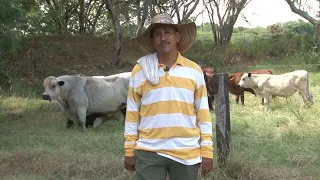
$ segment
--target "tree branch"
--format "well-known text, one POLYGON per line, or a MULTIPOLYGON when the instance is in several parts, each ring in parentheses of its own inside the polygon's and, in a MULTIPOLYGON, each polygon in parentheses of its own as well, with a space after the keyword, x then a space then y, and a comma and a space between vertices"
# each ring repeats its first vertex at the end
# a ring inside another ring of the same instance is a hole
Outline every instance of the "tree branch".
POLYGON ((299 15, 305 19, 307 20, 314 25, 320 24, 319 23, 319 22, 308 14, 308 13, 299 9, 294 5, 294 1, 288 0, 286 0, 286 1, 290 7, 292 11, 293 12, 299 15))
POLYGON ((182 22, 186 22, 188 18, 189 18, 196 8, 199 3, 200 0, 196 0, 194 3, 193 7, 189 10, 187 14, 183 17, 182 22))

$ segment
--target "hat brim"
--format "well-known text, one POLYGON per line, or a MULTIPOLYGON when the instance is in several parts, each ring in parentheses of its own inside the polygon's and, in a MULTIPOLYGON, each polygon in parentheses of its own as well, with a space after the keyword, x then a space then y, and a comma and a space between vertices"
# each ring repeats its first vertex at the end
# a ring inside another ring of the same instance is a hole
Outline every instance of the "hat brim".
MULTIPOLYGON (((184 24, 172 24, 177 30, 180 34, 181 37, 179 42, 177 46, 178 52, 183 53, 190 49, 194 43, 196 38, 196 26, 194 22, 190 23, 184 24)), ((153 47, 153 43, 151 37, 151 31, 153 27, 157 24, 163 24, 161 23, 155 23, 150 25, 149 25, 147 29, 140 35, 134 38, 137 42, 138 46, 144 51, 148 53, 153 53, 157 50, 153 47)))

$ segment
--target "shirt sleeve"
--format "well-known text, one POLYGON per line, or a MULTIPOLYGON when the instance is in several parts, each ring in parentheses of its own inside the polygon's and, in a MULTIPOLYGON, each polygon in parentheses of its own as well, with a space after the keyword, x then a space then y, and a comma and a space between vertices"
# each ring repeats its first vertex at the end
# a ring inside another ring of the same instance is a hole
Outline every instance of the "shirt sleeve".
POLYGON ((213 159, 213 146, 212 137, 213 139, 212 132, 212 124, 209 111, 208 103, 208 99, 206 86, 203 73, 199 73, 197 81, 197 85, 195 93, 195 102, 194 106, 195 108, 197 125, 200 129, 200 137, 201 155, 202 157, 209 158, 213 159))
POLYGON ((136 84, 134 75, 134 71, 133 69, 132 74, 129 83, 128 94, 127 101, 127 105, 125 121, 125 132, 124 130, 125 143, 124 147, 125 151, 125 156, 131 157, 134 156, 134 151, 138 137, 138 127, 140 120, 140 116, 139 112, 140 108, 140 103, 141 97, 136 91, 136 84))

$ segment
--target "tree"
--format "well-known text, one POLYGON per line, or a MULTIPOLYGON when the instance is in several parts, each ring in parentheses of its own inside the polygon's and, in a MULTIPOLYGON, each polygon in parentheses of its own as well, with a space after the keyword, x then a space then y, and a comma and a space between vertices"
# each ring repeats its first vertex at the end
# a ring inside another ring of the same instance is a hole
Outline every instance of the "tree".
MULTIPOLYGON (((198 5, 200 1, 201 0, 192 0, 188 1, 184 0, 173 0, 173 8, 179 24, 182 23, 187 23, 191 15, 194 11, 198 5), (182 10, 182 14, 180 14, 181 8, 182 10)), ((175 14, 171 13, 171 17, 172 16, 175 14)))
MULTIPOLYGON (((316 37, 318 42, 320 42, 320 21, 311 16, 307 11, 303 10, 303 2, 300 0, 286 0, 286 1, 290 7, 293 12, 299 15, 308 21, 315 26, 316 30, 316 37)), ((318 0, 317 1, 320 5, 320 0, 318 0)))
POLYGON ((20 33, 18 29, 24 24, 24 18, 29 8, 28 6, 25 6, 24 1, 12 0, 11 1, 5 0, 0 0, 0 56, 0 89, 3 82, 4 83, 9 83, 11 79, 6 62, 5 58, 4 58, 6 54, 10 53, 14 54, 17 50, 17 46, 19 43, 19 37, 20 33))
POLYGON ((105 5, 109 13, 110 17, 112 20, 113 25, 115 30, 116 41, 115 48, 116 48, 115 61, 118 67, 122 66, 123 63, 120 57, 122 44, 122 35, 120 23, 118 19, 118 16, 116 11, 115 10, 114 5, 112 1, 113 0, 104 0, 105 5))
POLYGON ((18 41, 19 31, 17 31, 17 27, 19 27, 23 20, 25 15, 25 10, 21 8, 22 7, 18 5, 21 3, 17 0, 7 1, 9 0, 0 0, 0 53, 0 68, 1 66, 2 60, 1 56, 7 52, 13 52, 13 54, 16 50, 16 44, 18 41))
POLYGON ((148 11, 150 4, 151 1, 145 0, 143 3, 142 7, 139 6, 141 6, 140 4, 140 0, 136 0, 136 5, 135 3, 137 10, 137 21, 138 19, 137 24, 137 28, 135 34, 136 36, 139 35, 142 31, 144 25, 148 14, 148 11))
POLYGON ((213 37, 214 37, 214 41, 220 43, 218 44, 223 45, 229 43, 231 39, 233 31, 234 26, 237 20, 240 13, 252 0, 203 0, 203 4, 204 4, 207 10, 212 29, 213 37), (218 21, 216 24, 216 16, 218 21))

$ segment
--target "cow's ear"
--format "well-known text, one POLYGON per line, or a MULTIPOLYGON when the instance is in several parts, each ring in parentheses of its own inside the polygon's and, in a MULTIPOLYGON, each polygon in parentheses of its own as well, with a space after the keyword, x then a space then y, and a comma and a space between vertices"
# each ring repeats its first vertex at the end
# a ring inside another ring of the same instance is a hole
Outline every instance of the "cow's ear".
POLYGON ((58 82, 59 86, 62 86, 66 83, 64 81, 60 81, 58 82))
POLYGON ((251 73, 248 73, 248 77, 251 77, 251 73))

